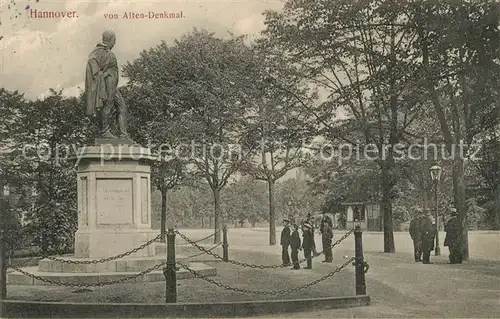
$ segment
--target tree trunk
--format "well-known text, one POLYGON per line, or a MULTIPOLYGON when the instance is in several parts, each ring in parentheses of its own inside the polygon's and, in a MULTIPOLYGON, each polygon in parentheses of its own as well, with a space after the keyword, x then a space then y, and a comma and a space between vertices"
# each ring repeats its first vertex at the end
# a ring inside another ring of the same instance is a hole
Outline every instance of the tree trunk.
POLYGON ((496 192, 494 210, 495 218, 495 222, 494 229, 496 230, 500 230, 500 182, 498 182, 496 188, 496 192))
POLYGON ((214 222, 214 244, 220 243, 221 239, 220 233, 221 227, 222 218, 221 213, 221 204, 220 189, 221 188, 217 187, 213 189, 214 199, 214 207, 215 211, 214 222))
POLYGON ((203 230, 204 226, 204 218, 202 215, 201 220, 201 227, 203 230))
POLYGON ((164 186, 161 191, 161 219, 160 223, 161 241, 163 244, 166 240, 166 234, 167 214, 167 190, 164 186))
POLYGON ((463 160, 460 156, 455 155, 455 159, 454 164, 452 170, 453 190, 454 196, 454 201, 462 229, 461 247, 464 260, 469 260, 468 241, 468 227, 466 199, 466 192, 463 169, 463 160))
MULTIPOLYGON (((427 88, 430 94, 431 101, 433 104, 448 152, 454 160, 452 172, 454 201, 462 228, 462 235, 460 239, 463 256, 464 260, 468 260, 468 240, 467 217, 467 209, 465 201, 465 187, 463 167, 463 155, 458 151, 456 146, 460 143, 461 138, 460 127, 460 115, 452 106, 451 119, 452 123, 458 123, 452 126, 454 130, 452 132, 447 121, 447 116, 441 104, 434 80, 432 77, 433 71, 429 63, 430 57, 429 49, 427 41, 427 37, 422 26, 418 26, 417 30, 422 44, 422 62, 426 75, 427 88)), ((419 23, 422 19, 422 15, 419 13, 419 23)))
POLYGON ((393 189, 391 173, 390 168, 384 162, 381 169, 382 185, 382 201, 381 206, 383 213, 383 221, 384 243, 384 253, 394 253, 395 251, 393 228, 392 203, 392 193, 393 189))
POLYGON ((268 189, 269 211, 269 245, 273 246, 276 245, 276 219, 275 212, 274 193, 274 189, 275 183, 272 179, 268 180, 268 189))
MULTIPOLYGON (((493 206, 494 222, 493 229, 500 230, 500 166, 497 162, 492 168, 493 177, 494 177, 493 183, 494 187, 493 196, 494 205, 493 206)), ((500 157, 500 135, 499 137, 500 129, 500 124, 494 129, 493 134, 494 141, 493 143, 494 147, 492 148, 495 150, 493 154, 500 157)), ((498 113, 500 119, 500 109, 498 113)))

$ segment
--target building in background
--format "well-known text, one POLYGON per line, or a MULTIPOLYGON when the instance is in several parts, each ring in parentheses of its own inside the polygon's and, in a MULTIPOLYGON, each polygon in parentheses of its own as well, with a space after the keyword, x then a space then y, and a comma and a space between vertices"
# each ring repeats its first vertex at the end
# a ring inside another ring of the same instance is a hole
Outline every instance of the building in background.
POLYGON ((345 218, 345 228, 350 229, 354 228, 358 223, 363 230, 374 231, 383 231, 383 217, 380 210, 380 204, 375 203, 363 202, 347 202, 341 204, 342 211, 341 214, 337 214, 337 218, 339 225, 343 223, 338 218, 345 218))

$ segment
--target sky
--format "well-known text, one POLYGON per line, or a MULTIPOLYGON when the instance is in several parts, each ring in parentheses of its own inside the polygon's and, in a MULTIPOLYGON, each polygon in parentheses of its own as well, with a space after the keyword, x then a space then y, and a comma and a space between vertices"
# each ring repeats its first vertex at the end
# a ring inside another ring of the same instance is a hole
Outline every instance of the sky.
POLYGON ((102 32, 108 29, 116 32, 117 40, 114 50, 120 66, 138 57, 140 52, 158 44, 163 40, 169 43, 196 28, 211 31, 222 37, 231 32, 238 35, 245 34, 255 37, 264 28, 262 12, 267 9, 278 10, 282 8, 283 2, 278 0, 230 0, 224 1, 190 0, 186 1, 148 0, 106 0, 38 0, 22 1, 0 0, 0 44, 1 66, 0 87, 25 93, 25 98, 32 99, 42 97, 47 93, 49 88, 62 89, 65 95, 74 96, 79 94, 84 82, 86 60, 88 55, 101 39, 102 32), (182 13, 183 18, 173 19, 125 19, 123 15, 133 13, 156 12, 182 13), (75 18, 54 18, 38 19, 31 17, 33 11, 76 12, 75 18), (106 17, 114 13, 118 14, 119 19, 110 19, 106 17))

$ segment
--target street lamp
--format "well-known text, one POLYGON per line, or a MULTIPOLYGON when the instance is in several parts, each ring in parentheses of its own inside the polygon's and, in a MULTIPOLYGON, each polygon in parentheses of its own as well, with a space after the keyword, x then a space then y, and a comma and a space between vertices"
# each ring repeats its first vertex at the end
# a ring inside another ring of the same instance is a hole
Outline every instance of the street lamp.
POLYGON ((441 175, 442 168, 437 165, 433 165, 430 169, 431 178, 434 183, 435 191, 435 214, 436 230, 436 234, 435 239, 436 237, 435 250, 435 256, 439 256, 440 254, 439 239, 439 229, 438 208, 438 186, 441 175))
POLYGON ((10 189, 8 185, 5 185, 3 191, 5 197, 8 197, 10 194, 10 189))
POLYGON ((353 222, 355 230, 356 229, 361 230, 361 220, 359 218, 355 218, 353 222))

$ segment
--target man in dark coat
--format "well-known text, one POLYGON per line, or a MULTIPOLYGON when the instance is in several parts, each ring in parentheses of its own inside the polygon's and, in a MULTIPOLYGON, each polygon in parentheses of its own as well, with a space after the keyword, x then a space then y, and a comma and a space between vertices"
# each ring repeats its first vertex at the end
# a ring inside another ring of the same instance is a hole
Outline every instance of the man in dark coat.
POLYGON ((327 225, 328 225, 333 228, 333 223, 331 218, 326 213, 326 211, 322 211, 322 215, 320 228, 320 232, 323 233, 324 226, 327 225))
POLYGON ((446 233, 445 241, 444 242, 444 246, 448 246, 449 250, 449 260, 450 264, 462 263, 463 257, 462 259, 461 247, 459 243, 461 227, 460 228, 460 223, 458 219, 457 212, 455 208, 451 208, 450 211, 452 217, 446 222, 444 229, 446 233))
POLYGON ((323 251, 325 256, 325 260, 322 262, 332 263, 333 261, 332 245, 333 233, 333 229, 331 225, 327 223, 323 223, 325 224, 322 224, 322 231, 321 229, 322 237, 323 251))
POLYGON ((331 244, 333 236, 333 224, 332 219, 325 213, 327 212, 323 210, 321 213, 322 215, 320 225, 320 232, 322 235, 322 244, 323 252, 325 255, 325 260, 322 262, 331 262, 329 257, 332 257, 331 260, 333 258, 331 253, 331 244), (324 235, 325 231, 325 227, 327 227, 328 225, 331 229, 331 238, 329 234, 324 235))
POLYGON ((415 262, 421 262, 422 260, 422 247, 420 225, 420 221, 423 216, 423 211, 420 209, 416 209, 415 213, 418 214, 411 220, 410 224, 409 229, 410 236, 413 241, 414 249, 414 254, 415 262))
POLYGON ((116 115, 120 138, 124 138, 128 139, 126 112, 127 108, 123 97, 117 87, 119 79, 119 70, 116 57, 111 50, 114 46, 116 42, 116 36, 114 32, 110 31, 105 31, 102 36, 102 43, 98 44, 88 57, 86 68, 85 87, 85 92, 86 114, 89 116, 97 116, 100 128, 100 136, 103 138, 117 138, 111 132, 111 122, 114 108, 116 115))
POLYGON ((284 223, 284 227, 281 233, 281 239, 280 243, 282 247, 282 261, 284 266, 288 266, 291 265, 290 260, 288 249, 290 245, 290 235, 291 233, 289 225, 289 220, 286 219, 282 222, 284 223))
POLYGON ((420 228, 422 248, 423 260, 423 264, 431 264, 430 259, 430 252, 434 249, 435 229, 435 225, 433 225, 429 212, 421 218, 420 223, 420 228))
POLYGON ((293 269, 300 269, 300 266, 298 256, 298 251, 301 250, 301 241, 298 230, 298 225, 294 223, 292 227, 293 229, 290 239, 291 253, 292 264, 293 266, 292 270, 293 269))
POLYGON ((314 216, 310 213, 308 213, 305 222, 308 222, 311 227, 312 236, 313 242, 313 251, 312 249, 313 256, 319 256, 319 254, 317 252, 317 251, 314 239, 315 225, 315 221, 314 216))
POLYGON ((303 225, 303 237, 302 248, 304 251, 304 257, 306 258, 307 262, 307 267, 304 268, 306 269, 312 269, 312 253, 314 246, 314 239, 312 230, 312 226, 309 222, 305 222, 303 225))

